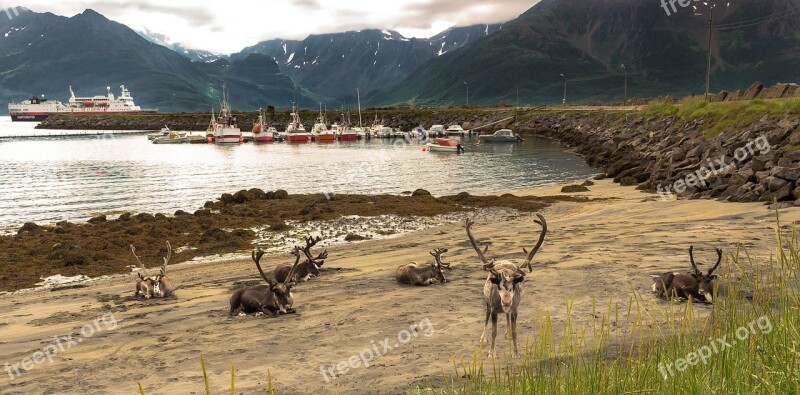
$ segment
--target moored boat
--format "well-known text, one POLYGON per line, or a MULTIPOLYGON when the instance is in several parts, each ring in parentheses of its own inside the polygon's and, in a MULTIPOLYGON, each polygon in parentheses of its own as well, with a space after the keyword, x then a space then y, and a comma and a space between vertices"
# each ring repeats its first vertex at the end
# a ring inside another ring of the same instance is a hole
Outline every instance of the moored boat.
POLYGON ((154 144, 182 144, 189 143, 191 140, 187 133, 179 133, 171 131, 165 136, 154 138, 152 142, 154 144))
POLYGON ((447 135, 464 135, 464 134, 469 132, 468 130, 464 130, 460 125, 454 124, 447 127, 446 131, 445 131, 447 135))
POLYGON ((430 129, 427 131, 428 137, 444 137, 446 131, 444 126, 442 125, 432 125, 430 129))
POLYGON ((490 135, 483 135, 477 136, 481 142, 520 142, 525 140, 522 137, 515 133, 510 129, 501 129, 490 135))
POLYGON ((274 137, 273 133, 269 129, 275 130, 272 128, 268 128, 265 123, 265 119, 263 109, 259 109, 259 113, 258 120, 254 123, 252 132, 253 136, 253 141, 256 142, 270 143, 274 141, 274 137))
POLYGON ((322 107, 320 103, 320 112, 316 122, 312 130, 311 135, 312 140, 319 142, 333 142, 336 138, 336 134, 327 128, 325 116, 323 114, 322 107))
POLYGON ((457 140, 446 138, 435 138, 430 142, 425 145, 428 152, 446 152, 459 153, 464 152, 464 148, 457 140))
POLYGON ((147 134, 147 138, 151 141, 155 139, 160 137, 164 137, 170 134, 170 129, 165 124, 165 127, 160 129, 160 131, 158 132, 147 134))
POLYGON ((241 131, 236 124, 236 119, 231 112, 226 90, 223 88, 223 97, 221 109, 219 114, 215 119, 212 114, 211 128, 213 132, 214 142, 220 144, 238 144, 243 142, 243 136, 241 131))
POLYGON ((294 143, 305 143, 310 141, 311 135, 306 130, 300 120, 297 108, 293 104, 293 110, 290 115, 291 119, 287 126, 285 133, 285 138, 287 142, 294 143))

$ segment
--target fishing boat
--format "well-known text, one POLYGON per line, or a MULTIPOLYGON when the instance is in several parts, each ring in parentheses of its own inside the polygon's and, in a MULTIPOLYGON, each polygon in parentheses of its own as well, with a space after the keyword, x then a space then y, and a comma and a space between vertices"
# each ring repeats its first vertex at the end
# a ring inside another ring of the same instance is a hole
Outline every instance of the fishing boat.
POLYGON ((477 136, 481 142, 520 142, 525 140, 517 134, 513 133, 512 129, 501 129, 490 135, 483 135, 477 136))
POLYGON ((290 121, 287 126, 285 133, 285 138, 287 142, 294 143, 305 143, 310 141, 311 134, 307 132, 300 120, 297 108, 293 105, 293 110, 290 116, 290 121))
POLYGON ((318 142, 331 142, 336 140, 336 134, 327 128, 325 116, 323 114, 322 110, 322 106, 320 103, 320 112, 316 122, 313 128, 311 133, 312 139, 318 142))
POLYGON ((454 124, 454 125, 447 126, 449 127, 445 131, 447 135, 463 135, 468 132, 468 130, 464 130, 460 125, 454 124))
POLYGON ((259 109, 259 115, 257 120, 254 124, 252 129, 253 139, 254 142, 263 143, 270 143, 274 141, 274 136, 272 132, 267 127, 265 123, 265 119, 263 109, 259 109))
POLYGON ((391 137, 395 139, 407 139, 408 133, 403 131, 402 130, 398 128, 399 129, 394 129, 391 133, 391 137))
POLYGON ((444 152, 459 153, 464 152, 464 148, 457 140, 446 138, 435 138, 430 142, 426 146, 427 151, 432 152, 444 152))
POLYGON ((236 118, 232 115, 226 89, 223 88, 223 98, 219 115, 215 118, 212 110, 212 118, 210 128, 213 133, 213 141, 218 144, 238 144, 243 142, 243 136, 241 131, 236 124, 236 118))

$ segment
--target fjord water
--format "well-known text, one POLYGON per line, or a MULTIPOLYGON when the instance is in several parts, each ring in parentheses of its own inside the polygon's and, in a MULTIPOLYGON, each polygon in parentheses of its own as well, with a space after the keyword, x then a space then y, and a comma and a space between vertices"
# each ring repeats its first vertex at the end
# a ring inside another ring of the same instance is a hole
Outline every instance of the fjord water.
MULTIPOLYGON (((179 209, 192 212, 222 194, 253 188, 267 190, 284 189, 291 193, 326 193, 397 194, 423 187, 438 196, 465 191, 474 194, 505 192, 584 178, 598 172, 576 155, 565 151, 556 143, 545 139, 529 138, 523 143, 477 144, 477 138, 463 137, 462 142, 466 149, 464 155, 422 152, 423 145, 417 142, 378 140, 359 142, 314 143, 294 145, 284 143, 219 146, 211 144, 154 145, 143 135, 109 135, 66 137, 0 138, 0 231, 10 231, 29 221, 45 224, 65 220, 85 220, 95 215, 145 212, 170 214, 179 209)), ((34 123, 12 123, 7 117, 0 120, 0 136, 64 132, 34 130, 34 123)))

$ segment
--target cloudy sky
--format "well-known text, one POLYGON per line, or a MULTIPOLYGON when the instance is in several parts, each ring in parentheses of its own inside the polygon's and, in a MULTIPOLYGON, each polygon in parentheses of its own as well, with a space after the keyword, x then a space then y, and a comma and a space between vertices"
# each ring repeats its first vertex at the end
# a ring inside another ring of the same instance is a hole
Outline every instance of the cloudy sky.
MULTIPOLYGON (((89 7, 111 19, 140 31, 146 30, 163 34, 187 47, 226 53, 234 52, 263 40, 276 38, 301 39, 310 34, 339 32, 369 28, 396 30, 408 37, 429 37, 451 26, 503 22, 514 18, 535 4, 538 0, 269 0, 224 1, 195 0, 22 0, 19 5, 37 12, 49 12, 70 17, 89 7)), ((0 0, 0 4, 10 5, 13 0, 0 0)))

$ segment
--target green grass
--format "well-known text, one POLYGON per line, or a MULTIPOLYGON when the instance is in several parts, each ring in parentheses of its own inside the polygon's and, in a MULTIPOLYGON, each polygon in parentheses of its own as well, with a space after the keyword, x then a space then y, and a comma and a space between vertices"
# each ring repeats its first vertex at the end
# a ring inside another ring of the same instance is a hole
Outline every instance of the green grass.
POLYGON ((666 101, 654 101, 645 106, 640 112, 645 118, 677 116, 680 120, 689 120, 702 119, 706 120, 702 134, 707 137, 714 137, 732 127, 753 123, 765 115, 778 115, 782 114, 795 115, 800 115, 800 97, 784 99, 770 100, 757 99, 749 101, 744 101, 713 103, 706 102, 702 96, 684 98, 677 104, 672 104, 666 101))
POLYGON ((417 389, 414 393, 473 394, 629 394, 737 393, 794 394, 800 392, 800 306, 798 298, 798 273, 800 266, 800 239, 795 231, 786 239, 778 232, 776 251, 767 262, 754 262, 742 247, 727 255, 721 282, 726 287, 708 315, 698 314, 702 311, 690 302, 685 304, 656 302, 651 295, 641 296, 634 291, 625 307, 620 309, 613 299, 604 304, 594 301, 593 315, 600 318, 585 327, 575 327, 570 320, 572 302, 566 302, 567 320, 563 332, 556 333, 549 315, 538 315, 534 340, 524 348, 528 351, 521 360, 510 362, 503 357, 487 364, 476 353, 471 360, 455 364, 452 372, 445 374, 442 388, 417 389), (707 346, 710 351, 712 340, 726 335, 737 342, 680 373, 673 364, 671 376, 665 365, 707 346), (742 334, 743 327, 752 332, 743 340, 736 339, 737 329, 742 334))

